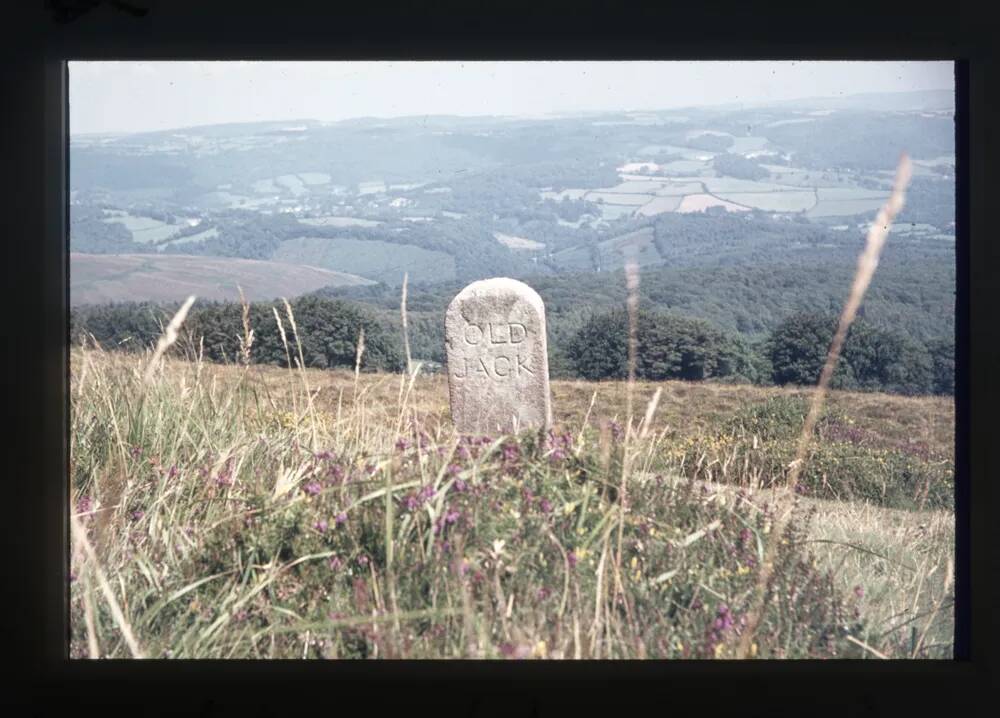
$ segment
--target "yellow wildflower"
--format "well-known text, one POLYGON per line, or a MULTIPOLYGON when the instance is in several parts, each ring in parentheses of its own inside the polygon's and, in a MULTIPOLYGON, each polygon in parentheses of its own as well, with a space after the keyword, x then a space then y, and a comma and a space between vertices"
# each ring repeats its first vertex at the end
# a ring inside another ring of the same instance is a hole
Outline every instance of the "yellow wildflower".
POLYGON ((752 657, 756 657, 758 650, 758 646, 756 642, 755 642, 751 644, 750 655, 752 657))

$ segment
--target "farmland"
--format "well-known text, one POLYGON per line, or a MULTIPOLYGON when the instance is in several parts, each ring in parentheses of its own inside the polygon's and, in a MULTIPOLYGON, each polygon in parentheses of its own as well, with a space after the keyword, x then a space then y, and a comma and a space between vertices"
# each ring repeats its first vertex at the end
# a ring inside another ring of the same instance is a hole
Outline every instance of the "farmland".
POLYGON ((278 262, 176 255, 101 255, 71 254, 70 296, 72 304, 99 304, 126 300, 135 296, 143 296, 153 301, 167 302, 191 294, 207 299, 235 301, 239 299, 238 285, 242 287, 247 297, 255 299, 270 299, 328 286, 346 286, 370 284, 369 280, 350 274, 318 268, 278 262))
POLYGON ((329 238, 304 236, 285 241, 273 256, 276 260, 291 263, 297 263, 365 276, 374 280, 395 281, 406 271, 414 281, 432 279, 451 279, 454 275, 454 261, 449 255, 410 245, 352 239, 348 237, 329 238))

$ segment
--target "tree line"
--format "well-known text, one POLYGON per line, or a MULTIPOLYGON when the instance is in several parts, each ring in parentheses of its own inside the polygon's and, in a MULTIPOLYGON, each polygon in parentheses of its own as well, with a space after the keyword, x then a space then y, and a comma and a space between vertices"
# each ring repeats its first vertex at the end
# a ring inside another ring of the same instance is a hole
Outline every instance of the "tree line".
MULTIPOLYGON (((250 303, 248 320, 255 337, 246 353, 242 305, 228 302, 198 302, 191 310, 182 330, 181 351, 215 362, 229 363, 243 361, 276 365, 297 361, 299 344, 306 368, 354 368, 360 335, 364 332, 361 370, 401 371, 404 367, 399 315, 347 301, 312 295, 290 301, 294 326, 281 302, 250 303)), ((660 310, 641 309, 637 316, 637 378, 645 380, 707 380, 764 385, 812 385, 818 380, 838 319, 833 313, 801 312, 790 314, 765 337, 755 339, 720 329, 709 321, 660 310)), ((849 330, 832 384, 833 388, 906 394, 952 394, 954 387, 954 342, 950 337, 921 343, 859 317, 849 330)), ((573 332, 551 332, 552 375, 593 380, 621 380, 628 375, 628 316, 622 305, 590 314, 573 332)), ((178 305, 158 305, 146 302, 86 306, 71 311, 71 340, 78 345, 96 341, 104 349, 142 350, 153 345, 178 305)), ((410 321, 411 345, 419 359, 443 360, 443 313, 422 311, 410 321)))

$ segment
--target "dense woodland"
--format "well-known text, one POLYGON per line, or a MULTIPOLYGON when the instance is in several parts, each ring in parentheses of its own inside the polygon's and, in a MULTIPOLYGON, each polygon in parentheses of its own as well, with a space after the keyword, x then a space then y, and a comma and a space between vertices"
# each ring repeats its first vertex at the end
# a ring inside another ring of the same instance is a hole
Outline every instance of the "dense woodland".
MULTIPOLYGON (((794 312, 775 322, 769 334, 751 336, 723 329, 713 322, 672 312, 643 309, 639 315, 637 376, 642 379, 717 380, 736 383, 809 385, 816 381, 836 325, 836 314, 829 312, 794 312)), ((251 303, 249 317, 254 333, 250 361, 284 366, 296 355, 295 338, 301 342, 305 366, 319 368, 354 367, 360 333, 365 330, 361 369, 397 371, 403 367, 401 322, 398 313, 386 308, 313 295, 291 301, 297 336, 280 303, 251 303), (279 329, 275 306, 283 320, 279 329), (282 330, 293 347, 285 346, 282 330)), ((948 394, 953 392, 954 344, 949 334, 919 343, 902 332, 860 318, 851 329, 834 382, 836 388, 911 394, 948 394)), ((568 327, 561 324, 565 312, 550 313, 550 369, 555 377, 578 377, 590 380, 619 379, 626 376, 627 318, 622 306, 602 311, 589 311, 568 327)), ((142 350, 152 345, 177 307, 140 303, 121 303, 75 309, 71 316, 71 339, 78 344, 95 343, 106 349, 142 350)), ((237 303, 198 302, 184 325, 182 348, 190 356, 221 362, 245 361, 242 307, 237 303)), ((408 318, 411 348, 415 359, 426 361, 431 372, 444 362, 443 313, 418 294, 408 318)))

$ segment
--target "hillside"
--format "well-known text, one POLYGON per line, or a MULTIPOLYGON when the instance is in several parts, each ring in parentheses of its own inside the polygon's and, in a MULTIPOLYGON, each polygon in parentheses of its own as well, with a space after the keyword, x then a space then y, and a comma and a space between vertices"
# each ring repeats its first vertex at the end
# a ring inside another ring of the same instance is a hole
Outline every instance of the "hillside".
MULTIPOLYGON (((603 272, 621 267, 626 252, 637 251, 642 265, 701 267, 737 262, 746 268, 793 253, 814 265, 828 261, 817 249, 854 247, 886 196, 898 155, 904 149, 913 157, 915 177, 894 235, 922 254, 932 253, 943 268, 953 264, 955 239, 954 118, 942 93, 911 95, 822 98, 748 108, 702 107, 678 111, 603 113, 533 119, 507 117, 412 117, 323 122, 233 124, 113 137, 71 138, 71 248, 86 253, 188 255, 282 261, 342 271, 397 287, 406 272, 414 282, 470 281, 491 276, 545 276, 603 272)), ((137 284, 125 298, 152 299, 137 284)))
POLYGON ((74 520, 128 601, 113 615, 78 550, 73 557, 71 655, 176 657, 619 658, 734 658, 766 545, 778 540, 775 582, 749 655, 761 658, 951 658, 953 623, 952 403, 945 399, 832 393, 803 477, 803 495, 792 497, 780 488, 804 411, 800 392, 680 382, 638 385, 636 411, 642 415, 655 389, 663 390, 648 433, 626 440, 623 383, 553 382, 556 430, 541 442, 530 436, 462 439, 451 432, 443 378, 387 374, 194 364, 173 357, 142 381, 149 356, 74 350, 71 359, 73 454, 71 468, 74 520), (794 509, 790 532, 779 535, 770 529, 783 505, 794 509), (627 465, 629 509, 621 513, 617 494, 627 465), (131 648, 116 637, 123 619, 137 638, 131 648), (624 543, 618 572, 614 534, 620 524, 624 543), (116 386, 122 401, 107 402, 106 386, 116 386), (625 601, 615 601, 616 574, 625 601))
POLYGON ((239 301, 238 286, 242 288, 248 300, 263 300, 296 295, 323 287, 361 286, 374 283, 356 275, 312 267, 271 261, 184 255, 85 254, 73 252, 70 256, 70 302, 72 306, 126 301, 138 295, 157 302, 177 302, 192 294, 204 299, 239 301))

